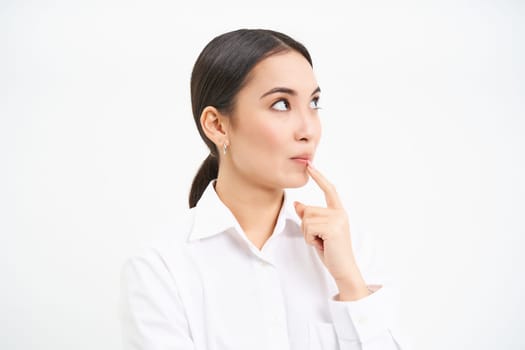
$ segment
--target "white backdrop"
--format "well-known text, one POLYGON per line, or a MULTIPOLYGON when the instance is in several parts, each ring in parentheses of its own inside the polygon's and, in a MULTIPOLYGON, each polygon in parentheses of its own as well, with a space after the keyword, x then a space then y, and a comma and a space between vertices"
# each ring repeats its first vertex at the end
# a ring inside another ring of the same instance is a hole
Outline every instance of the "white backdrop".
MULTIPOLYGON (((175 214, 186 207, 188 189, 195 172, 207 153, 193 123, 190 106, 189 83, 191 68, 202 47, 217 34, 242 27, 278 29, 296 38, 310 49, 323 95, 321 103, 324 132, 316 164, 337 187, 347 204, 351 224, 375 238, 403 288, 403 320, 417 349, 525 349, 524 265, 525 203, 525 70, 525 5, 521 1, 417 2, 366 1, 306 3, 258 2, 248 9, 247 2, 106 1, 3 1, 0 5, 0 173, 0 349, 119 349, 121 329, 116 316, 120 265, 162 231, 174 226, 175 214)), ((308 184, 303 195, 319 198, 308 184)))

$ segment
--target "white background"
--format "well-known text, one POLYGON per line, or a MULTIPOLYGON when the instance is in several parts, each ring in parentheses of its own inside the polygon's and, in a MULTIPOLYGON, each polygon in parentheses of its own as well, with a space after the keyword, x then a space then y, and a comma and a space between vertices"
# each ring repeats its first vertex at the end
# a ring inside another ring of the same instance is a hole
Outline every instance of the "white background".
MULTIPOLYGON (((190 106, 189 81, 192 65, 203 46, 216 35, 242 27, 279 29, 308 46, 322 92, 323 139, 316 159, 317 167, 329 177, 345 200, 352 225, 372 236, 384 250, 384 260, 402 285, 403 320, 417 349, 525 349, 524 271, 525 197, 525 70, 525 5, 519 1, 472 1, 466 2, 382 1, 295 3, 260 1, 248 7, 249 2, 103 1, 2 1, 0 11, 0 349, 119 349, 120 327, 116 314, 121 263, 175 223, 175 214, 186 208, 189 185, 207 151, 195 128, 190 106)), ((310 184, 302 191, 311 198, 320 198, 310 184)))

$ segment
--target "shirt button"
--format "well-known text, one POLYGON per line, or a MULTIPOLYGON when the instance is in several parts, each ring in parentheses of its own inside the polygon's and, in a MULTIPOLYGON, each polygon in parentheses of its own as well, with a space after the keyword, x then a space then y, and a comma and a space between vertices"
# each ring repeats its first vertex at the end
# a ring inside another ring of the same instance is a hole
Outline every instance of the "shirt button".
POLYGON ((357 320, 357 323, 361 325, 366 325, 368 321, 367 317, 365 316, 359 316, 357 320))
POLYGON ((271 265, 268 262, 264 261, 260 260, 262 261, 259 261, 258 266, 262 267, 263 268, 269 267, 271 265))

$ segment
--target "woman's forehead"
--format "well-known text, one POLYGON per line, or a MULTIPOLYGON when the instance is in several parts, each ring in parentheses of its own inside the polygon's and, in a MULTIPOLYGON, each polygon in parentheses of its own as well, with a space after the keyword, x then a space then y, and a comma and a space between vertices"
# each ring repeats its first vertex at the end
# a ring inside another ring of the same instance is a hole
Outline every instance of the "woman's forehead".
POLYGON ((261 94, 276 87, 288 88, 298 92, 299 94, 304 93, 310 94, 313 90, 317 88, 317 82, 312 67, 309 63, 300 53, 291 50, 269 56, 261 61, 253 68, 248 77, 245 87, 253 92, 261 92, 261 94))

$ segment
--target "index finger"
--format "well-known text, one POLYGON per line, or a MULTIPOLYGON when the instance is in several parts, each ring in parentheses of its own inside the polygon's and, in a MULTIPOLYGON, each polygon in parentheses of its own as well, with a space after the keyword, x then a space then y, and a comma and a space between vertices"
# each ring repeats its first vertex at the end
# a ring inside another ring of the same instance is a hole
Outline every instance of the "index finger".
POLYGON ((334 186, 315 168, 313 166, 309 160, 307 170, 310 175, 318 185, 324 193, 327 205, 330 208, 342 208, 342 204, 336 191, 334 186))

